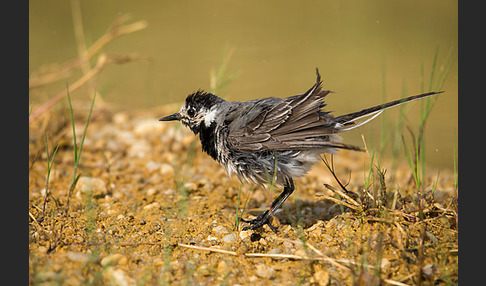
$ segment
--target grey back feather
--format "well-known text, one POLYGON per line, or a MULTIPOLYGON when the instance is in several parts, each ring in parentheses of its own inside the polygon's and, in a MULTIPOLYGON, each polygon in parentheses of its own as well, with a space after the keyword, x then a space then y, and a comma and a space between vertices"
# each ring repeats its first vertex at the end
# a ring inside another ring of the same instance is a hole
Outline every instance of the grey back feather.
POLYGON ((360 148, 340 143, 340 138, 335 135, 338 131, 335 127, 335 122, 333 117, 320 109, 324 106, 324 99, 331 91, 321 89, 322 82, 319 74, 316 69, 317 76, 316 83, 305 93, 284 99, 274 98, 268 98, 251 101, 252 107, 246 111, 244 107, 237 112, 244 118, 241 122, 232 122, 229 126, 228 143, 234 148, 245 151, 280 150, 303 150, 337 148, 360 150, 360 148), (244 127, 242 122, 247 122, 244 127))

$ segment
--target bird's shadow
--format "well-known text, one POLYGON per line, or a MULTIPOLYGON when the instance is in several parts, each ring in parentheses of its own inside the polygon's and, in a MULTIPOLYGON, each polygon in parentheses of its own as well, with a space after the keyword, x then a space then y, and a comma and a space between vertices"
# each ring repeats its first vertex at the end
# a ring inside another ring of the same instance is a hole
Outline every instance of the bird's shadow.
MULTIPOLYGON (((310 227, 318 222, 319 220, 326 221, 330 220, 347 209, 338 204, 328 200, 304 200, 296 199, 294 200, 285 202, 279 210, 275 211, 274 216, 278 220, 281 225, 285 225, 300 226, 305 229, 310 227)), ((260 213, 251 211, 250 214, 257 216, 260 213)))

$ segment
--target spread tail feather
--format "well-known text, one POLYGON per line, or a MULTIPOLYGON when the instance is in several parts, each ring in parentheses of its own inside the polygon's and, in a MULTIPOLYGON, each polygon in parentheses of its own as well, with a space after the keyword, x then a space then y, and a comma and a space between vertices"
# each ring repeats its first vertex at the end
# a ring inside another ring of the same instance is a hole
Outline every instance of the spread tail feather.
POLYGON ((356 112, 336 117, 335 120, 340 126, 339 131, 345 131, 353 129, 363 125, 367 123, 372 120, 378 116, 385 110, 392 107, 398 106, 405 103, 419 99, 438 94, 442 93, 443 91, 437 92, 430 92, 401 99, 393 101, 383 104, 379 105, 356 112), (370 117, 365 120, 356 124, 354 121, 360 119, 365 118, 370 117))

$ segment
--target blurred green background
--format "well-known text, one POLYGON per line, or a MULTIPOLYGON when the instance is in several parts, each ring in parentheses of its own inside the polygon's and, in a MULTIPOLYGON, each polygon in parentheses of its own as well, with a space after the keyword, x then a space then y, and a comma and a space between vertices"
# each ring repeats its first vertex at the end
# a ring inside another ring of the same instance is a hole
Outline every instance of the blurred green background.
MULTIPOLYGON (((108 54, 125 55, 135 53, 150 60, 138 60, 121 65, 107 64, 96 78, 96 87, 105 102, 119 109, 144 109, 168 103, 182 102, 186 95, 199 88, 210 90, 210 72, 216 72, 228 54, 226 75, 237 75, 219 94, 230 100, 246 100, 270 96, 283 97, 303 93, 315 82, 315 67, 319 68, 326 89, 334 91, 327 99, 327 109, 339 115, 428 90, 435 56, 435 75, 450 69, 441 89, 445 91, 437 100, 426 127, 427 162, 431 167, 453 169, 454 130, 458 128, 458 29, 457 0, 408 1, 388 0, 358 1, 281 1, 213 1, 100 1, 79 1, 87 47, 91 45, 106 32, 117 16, 130 13, 129 23, 145 20, 149 24, 146 29, 115 39, 101 51, 108 54)), ((29 1, 29 70, 31 74, 54 64, 61 64, 78 56, 74 31, 72 7, 77 1, 55 0, 29 1)), ((383 134, 390 137, 399 112, 399 108, 389 111, 369 124, 342 136, 346 142, 362 146, 361 134, 365 135, 369 148, 378 147, 383 134), (383 120, 387 122, 386 130, 382 132, 383 120)), ((31 89, 29 102, 35 106, 46 101, 82 75, 80 71, 64 79, 47 85, 31 89)), ((404 126, 417 132, 421 102, 415 102, 408 105, 404 126)), ((90 99, 88 88, 84 87, 72 93, 74 99, 90 99)), ((404 136, 409 135, 405 128, 404 136)))

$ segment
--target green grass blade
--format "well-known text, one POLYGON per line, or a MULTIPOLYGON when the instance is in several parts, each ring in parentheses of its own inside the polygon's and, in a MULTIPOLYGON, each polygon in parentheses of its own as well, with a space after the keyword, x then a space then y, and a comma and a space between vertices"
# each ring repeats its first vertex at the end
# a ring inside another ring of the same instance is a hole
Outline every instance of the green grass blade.
POLYGON ((83 132, 81 140, 79 147, 79 152, 77 158, 76 164, 78 164, 80 159, 82 150, 84 143, 87 131, 90 121, 94 105, 96 97, 96 92, 95 92, 92 99, 90 108, 86 123, 83 132))
POLYGON ((439 50, 439 47, 437 46, 435 51, 434 54, 432 65, 432 68, 429 81, 429 91, 433 90, 434 86, 435 74, 436 67, 438 54, 439 50))
MULTIPOLYGON (((73 142, 74 156, 74 160, 75 162, 79 161, 77 159, 78 152, 77 151, 77 143, 75 126, 73 110, 71 99, 69 91, 69 87, 66 83, 67 94, 66 94, 68 99, 69 107, 71 122, 72 129, 73 133, 73 142)), ((74 181, 75 176, 74 174, 73 179, 74 181)))

